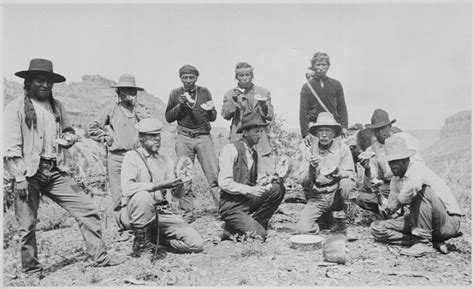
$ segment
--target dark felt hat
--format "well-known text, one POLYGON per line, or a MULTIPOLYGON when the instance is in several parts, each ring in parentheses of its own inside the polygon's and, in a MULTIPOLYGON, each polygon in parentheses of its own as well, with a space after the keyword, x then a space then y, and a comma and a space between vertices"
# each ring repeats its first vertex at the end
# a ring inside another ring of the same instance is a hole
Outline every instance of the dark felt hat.
POLYGON ((258 114, 254 112, 249 112, 245 114, 244 113, 240 127, 237 129, 237 133, 241 133, 246 129, 254 127, 261 127, 266 126, 269 124, 264 121, 263 121, 261 116, 258 114))
POLYGON ((366 124, 366 128, 368 128, 373 129, 382 127, 392 123, 396 122, 396 119, 390 120, 388 114, 385 110, 381 109, 376 109, 373 114, 371 120, 371 124, 366 124))
POLYGON ((66 80, 65 77, 59 74, 53 72, 53 64, 50 60, 38 58, 34 59, 31 59, 30 62, 28 70, 20 71, 15 73, 15 75, 21 78, 25 79, 31 76, 36 74, 41 73, 47 74, 50 79, 55 83, 57 83, 62 82, 66 80))

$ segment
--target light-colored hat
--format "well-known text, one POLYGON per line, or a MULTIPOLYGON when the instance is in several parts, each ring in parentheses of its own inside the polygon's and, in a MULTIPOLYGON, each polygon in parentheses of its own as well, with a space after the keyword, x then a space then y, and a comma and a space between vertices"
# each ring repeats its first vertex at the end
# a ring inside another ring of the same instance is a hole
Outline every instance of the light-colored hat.
POLYGON ((136 86, 135 78, 133 75, 129 74, 122 74, 119 79, 119 83, 116 85, 111 86, 111 88, 119 88, 124 87, 135 88, 140 91, 143 91, 144 89, 140 87, 136 86))
POLYGON ((66 80, 65 77, 59 74, 53 72, 53 64, 50 60, 37 58, 35 59, 31 59, 30 62, 28 70, 20 71, 15 73, 15 75, 21 78, 25 79, 32 75, 39 73, 44 73, 48 75, 51 80, 55 83, 57 83, 62 82, 66 80))
POLYGON ((385 110, 381 109, 376 109, 373 114, 371 118, 371 124, 366 124, 366 128, 368 128, 373 129, 382 127, 392 123, 396 122, 396 118, 390 121, 388 114, 385 110))
POLYGON ((261 127, 269 125, 261 119, 263 118, 258 114, 254 112, 248 112, 242 116, 242 122, 240 126, 237 130, 237 133, 241 133, 246 129, 254 127, 261 127))
POLYGON ((322 127, 330 127, 335 129, 335 137, 339 136, 341 133, 341 129, 342 131, 341 125, 334 119, 333 115, 327 112, 321 112, 318 116, 317 121, 315 122, 310 122, 309 125, 309 133, 313 135, 316 135, 317 128, 322 127))
POLYGON ((394 135, 395 136, 390 137, 385 140, 385 149, 386 155, 383 159, 388 162, 391 161, 395 160, 404 159, 413 156, 416 152, 416 151, 412 149, 408 149, 407 145, 405 141, 402 137, 394 135))
POLYGON ((163 126, 163 123, 157 119, 153 118, 146 118, 141 120, 136 124, 136 128, 139 133, 150 134, 160 134, 163 126))

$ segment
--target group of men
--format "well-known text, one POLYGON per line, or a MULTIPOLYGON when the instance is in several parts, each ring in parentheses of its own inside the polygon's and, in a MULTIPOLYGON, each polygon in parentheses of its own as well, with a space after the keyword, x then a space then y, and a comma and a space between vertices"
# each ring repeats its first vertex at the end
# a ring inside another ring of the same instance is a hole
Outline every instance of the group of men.
MULTIPOLYGON (((446 240, 459 235, 461 212, 448 186, 426 166, 417 151, 417 141, 407 133, 393 127, 386 111, 377 108, 365 130, 369 132, 369 143, 361 154, 353 152, 362 145, 348 146, 344 140, 348 133, 348 119, 342 84, 326 75, 330 65, 329 56, 318 51, 311 60, 311 66, 300 94, 300 118, 301 132, 305 146, 302 163, 298 173, 307 201, 297 224, 298 232, 319 234, 322 221, 328 223, 333 231, 341 230, 347 202, 352 200, 361 207, 383 216, 384 220, 374 222, 371 226, 373 236, 378 241, 412 246, 404 253, 414 255, 430 252, 429 241, 441 252, 447 253, 446 240), (361 170, 362 185, 357 187, 356 170, 361 170), (400 213, 405 205, 409 206, 409 214, 400 213)), ((283 199, 286 189, 280 177, 275 174, 268 128, 274 117, 270 91, 253 83, 253 67, 244 61, 234 67, 237 86, 225 93, 221 113, 223 118, 231 122, 229 137, 230 143, 224 146, 218 157, 212 140, 210 123, 216 120, 217 112, 209 89, 196 85, 200 73, 194 66, 185 65, 178 70, 183 86, 171 90, 164 118, 170 123, 176 122, 176 158, 188 157, 193 163, 196 155, 208 182, 215 207, 223 221, 224 238, 234 235, 257 236, 266 240, 269 221, 283 199)), ((89 124, 88 135, 107 147, 107 170, 115 221, 120 231, 130 230, 134 233, 132 256, 139 256, 154 244, 167 246, 178 252, 201 252, 205 242, 193 227, 195 195, 191 187, 192 177, 176 177, 174 161, 160 152, 162 124, 157 118, 142 117, 136 107, 138 91, 142 91, 131 74, 124 74, 114 86, 119 100, 98 119, 89 124), (179 200, 180 215, 165 204, 168 193, 179 200)), ((21 257, 23 270, 28 273, 40 272, 42 268, 38 259, 35 233, 40 196, 46 195, 73 215, 78 222, 90 255, 97 266, 114 266, 122 262, 109 254, 103 241, 99 216, 93 202, 74 182, 66 169, 64 151, 72 147, 77 139, 64 107, 52 94, 53 84, 65 81, 63 76, 54 72, 52 62, 45 59, 31 59, 29 69, 15 73, 24 80, 24 96, 9 103, 5 109, 5 130, 4 159, 6 176, 14 181, 15 209, 21 236, 21 257)))

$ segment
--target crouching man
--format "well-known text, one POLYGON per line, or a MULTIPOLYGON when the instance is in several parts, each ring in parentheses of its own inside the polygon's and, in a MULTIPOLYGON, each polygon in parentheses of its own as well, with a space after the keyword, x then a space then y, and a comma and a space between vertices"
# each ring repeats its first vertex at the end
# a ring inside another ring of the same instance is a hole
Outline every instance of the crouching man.
MULTIPOLYGON (((122 207, 120 217, 120 222, 126 229, 133 230, 135 236, 132 246, 132 256, 139 257, 144 250, 150 249, 150 243, 152 239, 152 231, 155 223, 155 205, 165 202, 163 192, 169 189, 177 196, 181 196, 183 192, 183 181, 190 181, 175 178, 173 162, 169 157, 159 153, 161 142, 161 134, 162 124, 159 120, 148 118, 140 121, 136 126, 141 146, 137 149, 127 152, 124 157, 121 174, 122 198, 122 207)), ((180 217, 166 210, 161 210, 159 216, 159 234, 160 242, 182 253, 202 251, 203 241, 197 231, 189 225, 180 217)))
POLYGON ((258 236, 265 240, 267 235, 268 222, 280 204, 284 196, 285 190, 284 186, 273 179, 268 179, 259 166, 261 157, 255 148, 259 141, 267 124, 258 113, 250 112, 243 116, 241 126, 237 129, 237 133, 242 133, 242 138, 232 143, 228 144, 222 149, 219 159, 219 166, 220 170, 218 180, 221 191, 219 209, 221 217, 225 221, 224 230, 224 239, 226 234, 258 236), (266 182, 270 183, 265 186, 266 182))
POLYGON ((300 216, 297 226, 298 230, 303 233, 319 234, 320 229, 318 222, 323 219, 332 225, 332 231, 340 229, 345 218, 345 202, 351 193, 355 190, 354 173, 354 164, 351 152, 348 146, 335 137, 341 135, 341 125, 337 123, 332 115, 326 112, 322 112, 318 116, 316 123, 310 123, 309 132, 318 138, 318 142, 314 142, 310 149, 310 156, 304 157, 301 165, 302 171, 300 175, 300 182, 303 187, 307 189, 307 203, 300 216), (333 217, 333 211, 339 220, 339 222, 334 222, 333 217))
POLYGON ((386 155, 385 159, 388 163, 393 174, 390 184, 390 192, 387 210, 389 214, 394 213, 403 205, 409 205, 410 215, 384 221, 376 221, 371 224, 371 232, 376 241, 392 244, 405 245, 413 245, 409 248, 401 251, 403 255, 419 256, 432 252, 433 248, 427 245, 431 242, 434 248, 444 254, 449 253, 445 241, 451 238, 460 236, 460 223, 461 211, 450 189, 443 180, 421 162, 414 162, 409 158, 417 152, 408 149, 405 140, 397 135, 387 139, 385 143, 386 155))

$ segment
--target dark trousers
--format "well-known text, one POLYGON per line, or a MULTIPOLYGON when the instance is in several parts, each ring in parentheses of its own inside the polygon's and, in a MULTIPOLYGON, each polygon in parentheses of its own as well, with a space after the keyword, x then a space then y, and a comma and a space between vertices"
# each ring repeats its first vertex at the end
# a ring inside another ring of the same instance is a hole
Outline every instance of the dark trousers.
POLYGON ((222 218, 225 222, 226 228, 231 234, 237 234, 241 235, 246 233, 255 234, 265 239, 267 234, 266 230, 270 219, 282 201, 285 193, 285 188, 283 185, 273 184, 272 189, 264 193, 259 197, 253 196, 235 195, 229 194, 225 192, 221 192, 219 211, 222 218))
POLYGON ((20 199, 18 195, 15 196, 15 209, 16 217, 19 223, 19 230, 20 236, 22 269, 26 272, 33 272, 40 271, 41 267, 38 257, 38 252, 36 238, 36 234, 37 216, 41 194, 47 196, 70 213, 79 224, 79 228, 86 243, 87 251, 94 261, 99 264, 107 262, 109 257, 106 250, 106 247, 102 239, 101 225, 97 209, 92 201, 69 176, 59 171, 53 164, 46 162, 41 162, 38 171, 33 177, 27 178, 28 182, 29 195, 27 200, 20 199))

